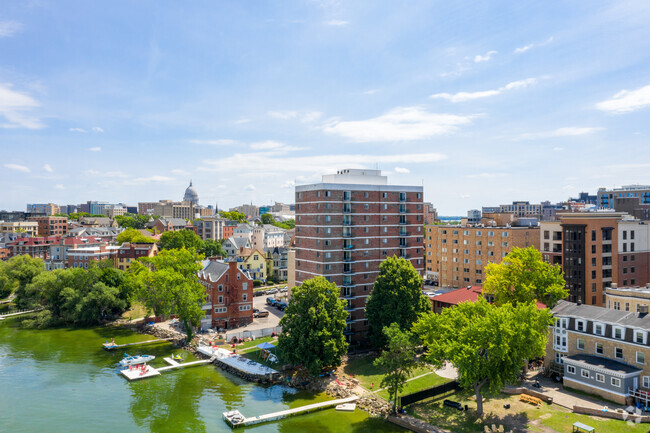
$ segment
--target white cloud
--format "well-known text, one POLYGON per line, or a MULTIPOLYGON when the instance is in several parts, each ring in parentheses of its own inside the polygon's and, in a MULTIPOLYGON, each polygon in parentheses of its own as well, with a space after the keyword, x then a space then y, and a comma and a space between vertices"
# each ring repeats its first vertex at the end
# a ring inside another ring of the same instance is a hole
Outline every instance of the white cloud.
POLYGON ((190 175, 190 173, 184 170, 180 169, 172 169, 171 172, 173 174, 185 176, 190 175))
POLYGON ((54 171, 50 165, 49 164, 45 164, 43 167, 43 169, 47 172, 52 173, 54 171))
POLYGON ((281 148, 285 146, 285 144, 281 142, 270 140, 269 140, 261 142, 257 142, 250 144, 250 148, 257 150, 273 150, 281 148))
POLYGON ((471 174, 466 176, 467 178, 482 179, 487 179, 498 178, 507 176, 507 174, 505 173, 489 173, 485 172, 483 173, 471 174))
POLYGON ((367 95, 371 95, 376 93, 380 90, 376 89, 371 89, 364 91, 363 94, 367 95))
POLYGON ((150 182, 166 182, 175 181, 175 179, 170 177, 158 175, 151 175, 153 176, 133 178, 133 182, 147 183, 150 182))
POLYGON ((476 55, 474 58, 474 62, 477 63, 488 61, 490 60, 493 55, 498 54, 498 52, 496 51, 489 51, 484 55, 476 55))
POLYGON ((87 133, 87 131, 86 130, 81 128, 76 127, 74 128, 69 128, 69 132, 87 133))
POLYGON ((256 187, 254 185, 250 184, 245 188, 248 191, 252 191, 256 190, 256 187))
POLYGON ((56 184, 54 187, 55 189, 62 190, 64 189, 64 185, 62 184, 56 184))
POLYGON ((9 163, 10 164, 4 164, 4 167, 9 169, 12 170, 28 173, 32 171, 26 166, 17 164, 13 164, 9 163))
POLYGON ((84 171, 84 173, 89 176, 99 177, 114 178, 127 178, 130 176, 125 173, 120 171, 101 171, 93 169, 89 169, 84 171))
POLYGON ((565 127, 549 131, 533 133, 527 133, 521 134, 515 139, 530 140, 560 137, 572 137, 586 135, 594 133, 602 130, 605 128, 595 127, 565 127))
POLYGON ((344 121, 336 120, 331 122, 323 127, 324 132, 345 137, 355 142, 362 142, 409 141, 426 139, 438 135, 454 133, 460 125, 471 123, 471 116, 463 116, 448 114, 431 113, 422 107, 398 107, 378 117, 365 120, 353 121, 344 121))
POLYGON ((94 127, 92 127, 92 131, 95 132, 99 133, 103 133, 105 132, 103 128, 96 126, 94 127))
POLYGON ((327 21, 323 24, 330 26, 340 27, 348 25, 349 23, 348 21, 340 20, 330 20, 328 21, 327 21))
POLYGON ((28 114, 40 105, 37 101, 30 96, 26 94, 13 90, 11 84, 4 84, 0 83, 0 117, 4 117, 6 123, 0 123, 0 128, 15 128, 40 129, 44 127, 40 120, 28 114))
POLYGON ((520 89, 527 87, 536 83, 538 79, 534 78, 529 78, 512 82, 511 82, 497 89, 473 92, 459 92, 455 94, 441 93, 431 95, 430 98, 435 99, 446 99, 454 103, 489 97, 498 95, 505 91, 520 89))
POLYGON ((295 187, 296 186, 296 182, 294 180, 290 180, 285 182, 281 185, 282 188, 286 188, 290 189, 295 187))
POLYGON ((623 113, 630 112, 650 106, 650 85, 645 86, 631 91, 623 90, 614 95, 611 99, 597 103, 596 108, 605 111, 616 113, 623 113))
POLYGON ((193 139, 188 141, 193 144, 205 145, 228 146, 233 145, 238 143, 238 141, 237 140, 229 139, 223 139, 203 140, 193 139))
POLYGON ((295 111, 284 110, 286 111, 271 111, 267 112, 267 115, 273 118, 284 120, 288 120, 297 117, 298 113, 295 111))
POLYGON ((548 44, 552 42, 554 38, 550 36, 546 41, 539 43, 531 43, 527 45, 520 47, 514 49, 513 53, 518 54, 524 53, 534 47, 540 47, 548 44))
POLYGON ((310 111, 312 112, 307 112, 303 114, 302 113, 301 122, 305 123, 309 123, 319 119, 322 115, 324 113, 317 111, 310 111))
POLYGON ((410 170, 407 168, 399 167, 395 167, 394 171, 397 173, 410 173, 410 170))
POLYGON ((23 24, 18 22, 12 21, 0 21, 0 38, 7 37, 12 37, 17 33, 23 28, 23 24))
POLYGON ((99 152, 101 151, 101 147, 92 147, 87 150, 94 152, 99 152))
POLYGON ((554 147, 552 150, 557 152, 562 151, 565 149, 561 147, 554 147))

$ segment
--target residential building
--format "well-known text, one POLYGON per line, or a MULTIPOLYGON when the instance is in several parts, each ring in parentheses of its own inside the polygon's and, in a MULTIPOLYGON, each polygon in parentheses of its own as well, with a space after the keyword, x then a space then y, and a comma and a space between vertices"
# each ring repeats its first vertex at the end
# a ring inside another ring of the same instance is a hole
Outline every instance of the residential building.
POLYGON ((504 213, 512 213, 518 217, 531 217, 529 216, 538 217, 542 214, 541 208, 541 204, 531 204, 527 201, 513 201, 513 204, 503 205, 499 205, 499 212, 504 213))
POLYGON ((366 343, 367 325, 365 314, 365 305, 379 271, 380 262, 391 256, 398 256, 410 261, 420 274, 424 272, 423 255, 423 188, 419 186, 406 186, 388 185, 386 176, 382 176, 380 170, 346 169, 331 175, 323 175, 322 183, 296 186, 296 233, 295 238, 296 260, 296 285, 316 276, 323 276, 341 288, 341 297, 346 300, 349 313, 345 333, 347 341, 355 345, 366 343))
POLYGON ((17 211, 6 211, 2 210, 4 211, 0 211, 0 221, 9 222, 26 221, 30 217, 35 217, 48 216, 44 213, 36 213, 17 211))
POLYGON ((29 217, 27 221, 32 221, 38 223, 38 235, 41 236, 58 236, 56 235, 64 236, 68 233, 68 221, 67 217, 61 217, 47 216, 45 217, 29 217))
POLYGON ((253 281, 249 274, 237 267, 237 262, 226 262, 213 258, 203 262, 203 269, 198 273, 199 281, 206 289, 207 295, 206 303, 203 308, 207 314, 200 324, 204 328, 212 328, 233 329, 253 322, 253 281))
POLYGON ((155 207, 160 203, 158 202, 139 202, 138 205, 137 210, 138 214, 143 215, 150 215, 154 214, 155 207))
POLYGON ((288 256, 289 248, 275 247, 267 250, 266 258, 267 262, 267 278, 272 277, 276 282, 287 281, 288 277, 288 256))
POLYGON ((71 249, 75 249, 83 246, 86 247, 98 247, 101 245, 106 245, 106 242, 100 238, 68 236, 59 240, 59 242, 54 243, 49 246, 49 255, 45 262, 45 266, 46 270, 63 269, 68 267, 68 253, 71 249))
POLYGON ((59 243, 62 236, 56 235, 58 236, 36 237, 20 237, 5 245, 11 250, 11 256, 28 255, 34 258, 39 258, 47 261, 50 257, 50 245, 59 243))
POLYGON ((98 238, 105 242, 115 242, 117 237, 125 228, 117 227, 101 227, 83 226, 79 226, 81 227, 76 227, 69 230, 68 235, 77 237, 98 238))
POLYGON ((20 233, 26 235, 33 236, 37 236, 38 232, 39 224, 34 221, 17 221, 13 222, 0 222, 0 233, 20 233))
POLYGON ((226 220, 223 227, 223 235, 222 239, 227 239, 233 236, 234 236, 234 231, 238 225, 238 222, 230 220, 226 220))
POLYGON ((605 304, 605 289, 615 283, 619 286, 644 285, 650 281, 650 226, 623 213, 607 211, 593 212, 559 213, 559 228, 557 222, 542 222, 540 228, 543 259, 550 263, 561 264, 569 293, 569 301, 601 306, 605 304))
POLYGON ((426 227, 425 254, 427 278, 437 280, 440 287, 448 287, 457 288, 483 284, 485 276, 485 266, 489 263, 499 263, 515 247, 521 248, 534 247, 539 250, 539 227, 498 227, 434 225, 426 227))
POLYGON ((92 227, 96 228, 101 227, 118 227, 119 225, 115 220, 108 217, 83 217, 79 219, 79 225, 86 227, 92 227))
POLYGON ((615 209, 615 202, 614 198, 638 198, 640 204, 650 204, 650 185, 626 185, 619 188, 614 188, 610 189, 604 188, 599 188, 597 194, 597 206, 602 209, 615 209))
POLYGON ((647 311, 650 307, 650 283, 642 287, 619 287, 613 282, 611 287, 606 288, 606 300, 605 307, 607 308, 629 312, 634 312, 647 311))
POLYGON ((261 250, 249 248, 241 248, 236 255, 236 261, 240 269, 246 271, 253 280, 259 280, 265 282, 267 278, 267 271, 266 254, 261 250))
POLYGON ((650 361, 650 339, 647 335, 650 331, 650 317, 647 313, 647 309, 639 313, 604 308, 596 306, 560 301, 552 310, 555 321, 547 346, 545 361, 545 367, 561 376, 565 386, 602 397, 620 404, 633 404, 635 399, 647 405, 650 398, 650 361))
POLYGON ((235 258, 241 248, 245 248, 249 249, 252 248, 252 245, 248 238, 244 237, 239 237, 233 236, 223 241, 222 248, 226 253, 229 258, 235 258))
POLYGON ((596 205, 598 201, 598 199, 597 195, 590 195, 589 193, 585 192, 580 192, 577 198, 569 198, 569 201, 576 202, 578 202, 590 205, 596 205))
POLYGON ((198 228, 198 236, 203 240, 207 240, 209 239, 218 241, 224 238, 224 227, 226 223, 226 219, 215 216, 207 216, 209 217, 204 217, 200 220, 194 221, 194 225, 198 228))
POLYGON ((42 214, 50 216, 61 213, 61 211, 59 206, 53 203, 49 203, 45 204, 26 204, 26 211, 29 213, 33 213, 42 214))
POLYGON ((159 218, 158 220, 151 222, 147 224, 147 228, 151 228, 155 231, 153 232, 162 233, 169 231, 178 231, 187 228, 189 224, 187 220, 180 218, 159 218))
POLYGON ((646 221, 650 221, 650 203, 645 203, 643 197, 621 198, 615 197, 611 200, 615 203, 613 204, 615 211, 627 213, 640 220, 646 221))
POLYGON ((107 216, 109 218, 114 219, 116 215, 117 216, 122 216, 126 214, 127 212, 127 208, 121 205, 109 205, 103 209, 103 214, 107 216))
POLYGON ((147 257, 152 257, 156 256, 158 252, 158 246, 154 243, 136 243, 124 242, 119 248, 115 257, 115 267, 121 270, 125 270, 129 268, 130 264, 140 258, 147 257))
POLYGON ((247 223, 240 223, 234 228, 233 232, 233 236, 236 237, 244 237, 248 239, 248 240, 252 242, 253 233, 255 228, 255 226, 247 223))
POLYGON ((432 225, 438 221, 438 215, 437 210, 432 203, 425 202, 423 205, 423 217, 425 225, 432 225))
POLYGON ((161 201, 154 207, 153 214, 168 218, 181 218, 187 220, 191 220, 195 218, 194 206, 193 202, 189 201, 175 202, 168 200, 161 201))
POLYGON ((259 209, 258 207, 251 204, 246 204, 233 208, 231 208, 230 211, 237 211, 242 213, 246 215, 246 217, 251 218, 259 216, 259 209))
POLYGON ((101 244, 98 246, 86 246, 69 249, 67 253, 68 257, 68 261, 67 266, 70 268, 88 268, 91 263, 96 263, 103 260, 110 260, 114 262, 120 247, 118 246, 110 246, 105 244, 101 244))

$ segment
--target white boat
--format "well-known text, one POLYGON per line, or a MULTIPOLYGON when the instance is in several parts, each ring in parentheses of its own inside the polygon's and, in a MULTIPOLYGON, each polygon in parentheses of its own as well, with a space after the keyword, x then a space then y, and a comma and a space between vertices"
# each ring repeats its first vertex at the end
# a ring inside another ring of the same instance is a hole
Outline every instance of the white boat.
POLYGON ((119 363, 122 366, 126 366, 133 365, 142 364, 146 362, 149 362, 155 359, 155 356, 149 355, 140 355, 130 356, 126 353, 125 356, 119 363))
POLYGON ((340 404, 335 407, 335 410, 342 411, 354 411, 356 407, 356 404, 354 403, 343 403, 345 404, 340 404))

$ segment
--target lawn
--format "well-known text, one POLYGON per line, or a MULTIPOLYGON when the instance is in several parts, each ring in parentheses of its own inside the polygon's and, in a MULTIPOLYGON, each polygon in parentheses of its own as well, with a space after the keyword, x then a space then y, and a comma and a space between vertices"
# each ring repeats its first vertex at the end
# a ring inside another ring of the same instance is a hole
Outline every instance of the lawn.
MULTIPOLYGON (((260 349, 256 348, 249 351, 241 353, 241 355, 247 358, 274 369, 278 370, 281 365, 282 365, 282 361, 274 364, 268 362, 259 357, 260 349)), ((277 355, 280 360, 281 358, 275 349, 272 352, 277 355)))
MULTIPOLYGON (((404 388, 399 394, 400 396, 412 393, 440 385, 449 381, 449 379, 441 377, 434 373, 432 373, 419 378, 411 380, 405 384, 404 388)), ((387 400, 390 400, 387 389, 377 393, 377 395, 387 400)), ((411 377, 415 377, 418 375, 414 375, 411 377)))
POLYGON ((147 317, 147 312, 146 308, 142 305, 138 303, 133 303, 130 310, 124 312, 122 316, 124 319, 131 320, 139 318, 147 317))
POLYGON ((519 401, 519 396, 500 394, 488 396, 484 404, 484 418, 477 420, 475 414, 476 404, 474 400, 470 400, 471 392, 459 392, 409 406, 407 412, 432 424, 459 433, 479 433, 484 431, 484 425, 504 425, 507 431, 512 428, 516 432, 549 432, 548 427, 557 433, 571 432, 573 422, 579 421, 595 428, 597 432, 618 433, 639 433, 647 431, 647 426, 634 424, 623 421, 574 414, 568 410, 557 405, 550 405, 543 403, 540 407, 519 401), (470 410, 466 412, 443 406, 441 401, 447 398, 469 406, 470 410), (508 410, 502 406, 507 403, 511 405, 508 410))

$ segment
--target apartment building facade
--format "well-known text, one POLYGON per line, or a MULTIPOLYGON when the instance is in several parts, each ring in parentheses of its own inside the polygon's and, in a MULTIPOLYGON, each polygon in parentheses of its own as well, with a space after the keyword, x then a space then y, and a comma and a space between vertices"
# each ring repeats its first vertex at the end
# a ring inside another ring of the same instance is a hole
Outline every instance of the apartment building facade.
POLYGON ((26 235, 33 236, 37 236, 39 227, 38 223, 34 221, 16 221, 12 222, 0 222, 0 233, 22 233, 26 235))
POLYGON ((44 214, 48 216, 54 215, 60 213, 60 207, 53 203, 48 203, 44 204, 26 204, 26 211, 29 213, 44 214))
POLYGON ((316 276, 323 276, 341 288, 341 297, 346 300, 349 314, 345 331, 346 339, 352 344, 365 344, 368 323, 365 317, 365 306, 379 271, 379 264, 388 257, 396 255, 409 261, 421 275, 424 271, 423 256, 424 248, 422 187, 388 185, 386 176, 382 176, 379 170, 345 169, 331 175, 323 175, 322 183, 296 186, 295 281, 297 285, 316 276))
POLYGON ((207 239, 218 241, 224 239, 224 225, 227 220, 223 218, 217 217, 202 217, 202 220, 194 221, 194 225, 198 228, 198 233, 199 237, 203 240, 209 240, 207 239))
POLYGON ((615 209, 615 198, 637 198, 641 204, 650 204, 650 185, 626 185, 619 188, 614 188, 610 189, 604 188, 599 188, 597 194, 597 206, 602 209, 615 209))
POLYGON ((640 287, 620 287, 616 284, 612 284, 612 287, 606 288, 606 302, 605 307, 607 308, 629 312, 633 312, 648 311, 650 308, 650 282, 646 286, 640 287))
POLYGON ((68 268, 88 268, 91 263, 97 263, 103 260, 110 260, 114 262, 120 247, 118 246, 110 246, 106 244, 101 244, 97 246, 86 246, 74 248, 67 251, 67 264, 68 268))
POLYGON ((32 221, 38 223, 38 236, 65 236, 68 232, 68 221, 67 217, 62 217, 47 216, 43 217, 29 217, 27 221, 32 221))
POLYGON ((647 335, 650 331, 650 317, 646 311, 639 313, 610 309, 589 305, 560 301, 552 310, 555 320, 548 341, 544 366, 563 377, 564 385, 585 392, 597 395, 620 404, 633 404, 634 400, 643 402, 646 406, 650 397, 650 339, 647 335))
POLYGON ((450 287, 457 288, 483 284, 485 277, 485 266, 489 263, 498 263, 515 247, 523 248, 532 247, 539 249, 539 227, 495 227, 434 225, 426 226, 425 251, 425 263, 428 278, 438 281, 439 287, 450 287))
POLYGON ((140 258, 147 257, 152 257, 158 254, 158 246, 154 243, 136 243, 124 242, 119 248, 115 256, 115 268, 122 270, 127 270, 132 262, 133 262, 140 258))

